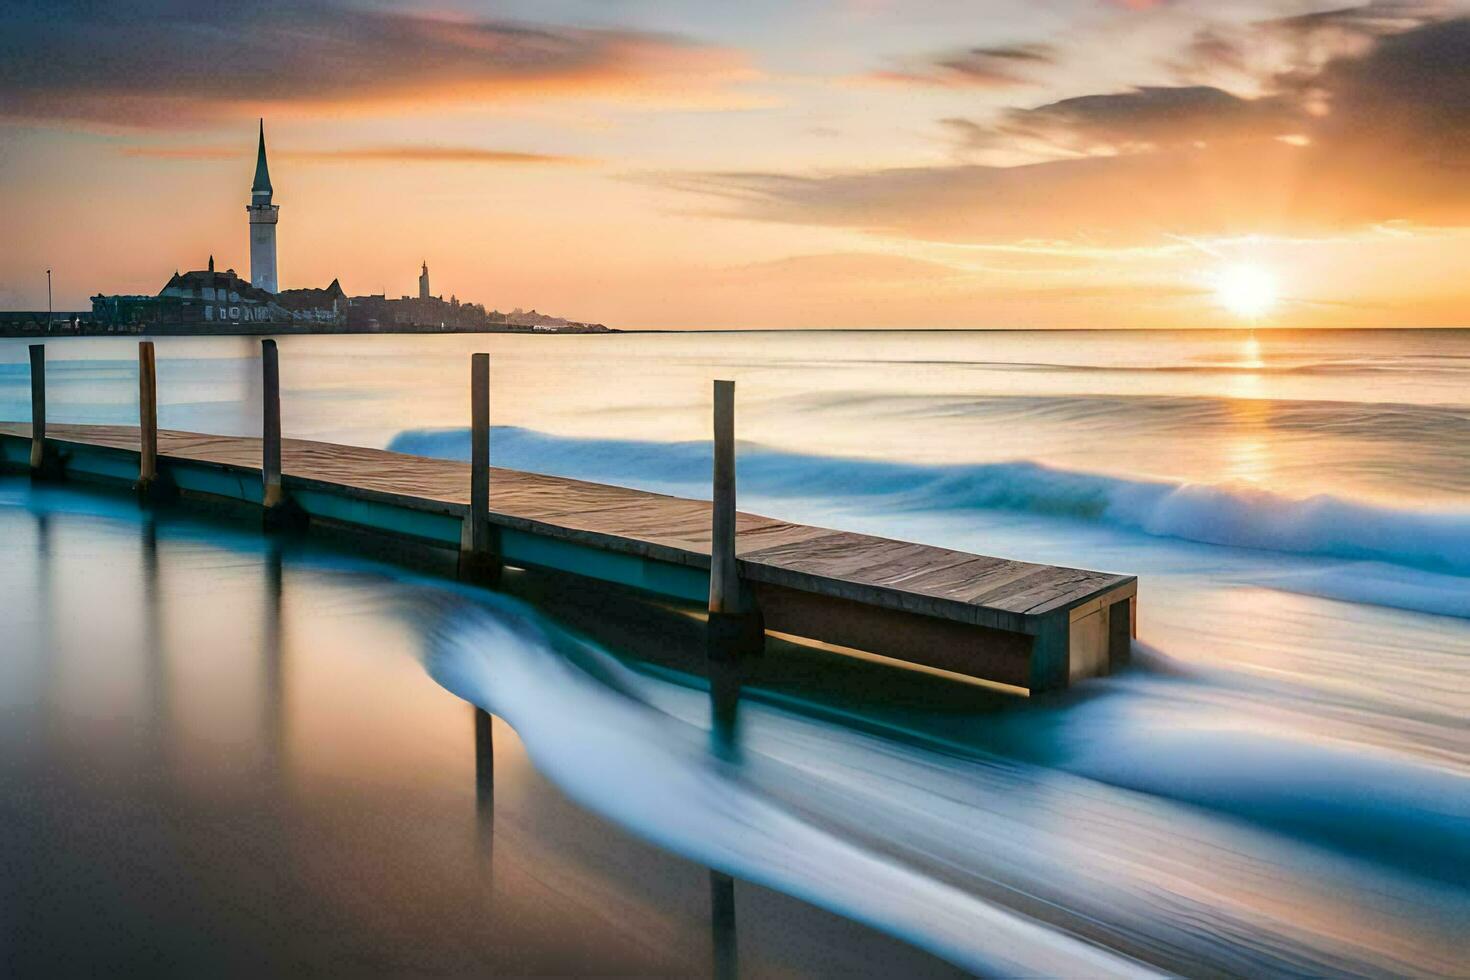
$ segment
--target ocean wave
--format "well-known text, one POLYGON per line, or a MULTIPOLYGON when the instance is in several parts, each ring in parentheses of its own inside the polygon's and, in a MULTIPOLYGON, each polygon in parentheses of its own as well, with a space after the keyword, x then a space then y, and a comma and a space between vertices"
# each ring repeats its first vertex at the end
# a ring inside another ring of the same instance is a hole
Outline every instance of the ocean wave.
POLYGON ((708 699, 697 684, 636 672, 595 645, 544 623, 509 600, 459 602, 437 589, 412 603, 429 639, 426 668, 447 690, 504 718, 519 734, 534 765, 574 799, 642 837, 691 859, 867 923, 984 975, 1133 972, 1144 966, 1106 953, 1093 942, 1213 963, 1220 971, 1251 975, 1374 965, 1368 972, 1415 972, 1370 932, 1353 936, 1274 916, 1272 902, 1201 900, 1201 894, 1251 894, 1309 880, 1325 907, 1341 899, 1346 915, 1365 886, 1415 901, 1440 894, 1467 866, 1464 778, 1387 756, 1366 758, 1298 734, 1262 735, 1243 727, 1249 705, 1196 677, 1143 674, 1112 679, 1093 700, 1029 704, 984 717, 969 739, 929 738, 927 723, 906 715, 899 725, 855 732, 808 704, 752 690, 742 704, 738 755, 732 758, 710 751, 708 699), (1022 917, 1003 896, 1021 896, 1041 919, 1022 917), (1126 823, 1136 847, 1116 849, 1116 828, 1126 823), (1206 863, 1178 879, 1180 856, 1206 863), (1291 840, 1313 844, 1305 857, 1291 840))
POLYGON ((741 768, 709 752, 707 733, 605 683, 596 673, 633 676, 601 651, 566 636, 552 636, 505 607, 498 612, 453 603, 430 620, 427 670, 443 688, 504 719, 519 734, 534 765, 569 796, 648 840, 722 872, 782 891, 913 943, 964 968, 985 975, 1155 976, 1155 972, 1138 963, 966 892, 845 839, 804 817, 744 777, 741 768))
MULTIPOLYGON (((882 500, 884 509, 909 512, 996 509, 1097 522, 1148 535, 1207 544, 1340 559, 1374 561, 1457 575, 1470 575, 1470 511, 1395 508, 1324 494, 1299 499, 1246 483, 1198 484, 1132 479, 1061 469, 1027 461, 955 465, 925 465, 800 454, 744 443, 739 450, 738 473, 742 489, 763 497, 882 500)), ((492 434, 492 457, 497 465, 695 496, 707 495, 712 450, 706 441, 669 443, 563 437, 515 427, 500 427, 492 434)), ((407 430, 390 441, 389 450, 416 455, 468 459, 468 430, 407 430)))
POLYGON ((1369 374, 1419 374, 1428 371, 1456 374, 1464 373, 1466 368, 1454 354, 1433 356, 1326 360, 1293 364, 1234 361, 1148 365, 976 360, 958 358, 905 359, 900 358, 842 359, 841 365, 891 366, 941 366, 1012 372, 1071 373, 1093 375, 1263 375, 1334 376, 1369 374))
POLYGON ((924 418, 955 417, 982 419, 989 424, 1043 425, 1096 428, 1099 433, 1170 433, 1190 435, 1214 429, 1237 431, 1244 416, 1259 430, 1312 436, 1411 444, 1415 453, 1444 452, 1462 459, 1470 449, 1470 408, 1461 405, 1231 397, 1190 395, 1094 394, 1035 395, 1020 394, 988 395, 959 392, 900 393, 843 391, 798 395, 789 401, 794 408, 878 412, 924 418))

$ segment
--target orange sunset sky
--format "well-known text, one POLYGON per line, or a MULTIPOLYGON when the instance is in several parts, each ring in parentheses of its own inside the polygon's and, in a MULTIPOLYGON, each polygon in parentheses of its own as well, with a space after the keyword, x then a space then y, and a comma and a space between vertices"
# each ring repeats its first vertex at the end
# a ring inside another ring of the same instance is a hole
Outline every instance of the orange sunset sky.
POLYGON ((93 292, 155 293, 176 269, 202 268, 209 256, 248 275, 246 214, 258 116, 264 116, 279 223, 280 285, 321 286, 338 276, 348 293, 412 293, 420 260, 429 261, 435 291, 506 310, 517 306, 624 327, 967 327, 1470 326, 1470 8, 1453 3, 1153 2, 1146 0, 766 0, 705 4, 610 0, 413 4, 9 1, 0 12, 0 308, 45 309, 45 269, 54 269, 56 309, 87 309, 93 292))

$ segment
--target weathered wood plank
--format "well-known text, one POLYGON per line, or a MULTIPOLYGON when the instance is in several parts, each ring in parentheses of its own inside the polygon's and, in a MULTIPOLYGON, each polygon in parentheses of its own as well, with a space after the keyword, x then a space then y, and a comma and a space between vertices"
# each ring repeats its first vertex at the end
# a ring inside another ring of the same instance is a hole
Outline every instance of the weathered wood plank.
MULTIPOLYGON (((1088 602, 1129 599, 1137 589, 1131 576, 1041 565, 852 533, 805 526, 737 511, 736 543, 741 579, 962 623, 1037 634, 1057 616, 1088 602)), ((707 569, 712 528, 710 503, 626 488, 491 467, 490 472, 490 520, 498 525, 523 529, 593 546, 707 569)), ((470 467, 465 463, 292 439, 281 439, 282 477, 293 485, 330 487, 419 509, 464 514, 469 507, 470 467)), ((159 457, 192 460, 260 474, 262 454, 261 439, 204 435, 163 430, 158 433, 159 457)), ((53 426, 47 440, 138 451, 140 433, 132 426, 53 426)), ((0 422, 0 432, 30 439, 29 425, 0 422)), ((1054 652, 1064 641, 1049 634, 1042 648, 1054 652)), ((1041 668, 1051 683, 1059 667, 1041 668)))

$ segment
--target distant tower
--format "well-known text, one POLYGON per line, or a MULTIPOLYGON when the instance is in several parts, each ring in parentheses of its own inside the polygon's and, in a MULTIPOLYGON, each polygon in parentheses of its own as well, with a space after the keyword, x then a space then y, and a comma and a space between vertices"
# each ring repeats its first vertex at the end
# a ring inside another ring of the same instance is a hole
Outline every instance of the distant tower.
POLYGON ((419 279, 419 299, 426 300, 430 298, 430 291, 429 276, 426 261, 422 264, 422 270, 419 279))
POLYGON ((268 171, 262 119, 260 125, 257 163, 251 193, 251 202, 247 207, 250 229, 250 284, 272 293, 278 292, 276 256, 276 229, 279 207, 272 204, 272 188, 268 171))

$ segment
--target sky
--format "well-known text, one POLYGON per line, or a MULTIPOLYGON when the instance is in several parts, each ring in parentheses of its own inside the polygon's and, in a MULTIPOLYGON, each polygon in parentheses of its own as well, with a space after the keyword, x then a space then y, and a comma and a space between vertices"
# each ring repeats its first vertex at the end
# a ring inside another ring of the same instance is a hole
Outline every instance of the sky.
POLYGON ((1470 326, 1470 0, 1328 3, 1293 0, 748 0, 738 3, 566 0, 469 2, 6 0, 0 21, 0 309, 45 309, 47 268, 53 269, 56 309, 88 309, 92 293, 156 293, 174 271, 203 268, 209 257, 248 276, 247 205, 258 121, 263 116, 276 199, 281 288, 341 283, 349 293, 413 294, 421 260, 429 263, 434 291, 504 310, 519 307, 626 328, 1001 328, 1470 326))

